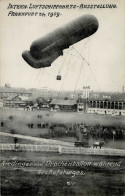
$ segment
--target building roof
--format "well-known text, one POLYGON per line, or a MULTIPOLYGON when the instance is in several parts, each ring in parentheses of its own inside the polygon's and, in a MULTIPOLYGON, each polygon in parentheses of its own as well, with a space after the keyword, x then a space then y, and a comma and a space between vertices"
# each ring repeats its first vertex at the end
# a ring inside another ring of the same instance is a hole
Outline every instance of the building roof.
POLYGON ((14 101, 14 104, 25 104, 25 102, 21 101, 14 101))
POLYGON ((1 93, 0 91, 0 98, 2 99, 7 97, 8 96, 4 93, 1 93))
POLYGON ((18 95, 14 96, 16 95, 13 95, 9 96, 10 97, 3 99, 6 101, 10 101, 14 99, 16 97, 18 97, 22 100, 20 101, 24 101, 28 99, 28 97, 24 96, 16 96, 18 95))
POLYGON ((101 98, 89 98, 90 101, 104 101, 117 102, 125 102, 125 98, 121 97, 113 97, 110 99, 108 99, 100 97, 101 98))
POLYGON ((53 99, 50 104, 53 105, 68 105, 66 106, 70 105, 74 105, 77 104, 76 100, 65 100, 53 99))
POLYGON ((125 102, 125 93, 111 93, 102 92, 98 93, 97 94, 95 93, 90 93, 89 99, 92 100, 108 101, 112 101, 125 102))
POLYGON ((36 98, 37 100, 39 96, 36 94, 32 94, 29 98, 24 101, 32 102, 36 101, 36 98))
POLYGON ((51 102, 47 100, 46 101, 43 97, 36 95, 34 95, 32 96, 25 100, 25 101, 30 102, 36 102, 39 98, 40 103, 45 104, 49 104, 51 102))
POLYGON ((57 105, 55 105, 55 109, 59 109, 61 108, 57 105))
POLYGON ((19 97, 18 96, 12 95, 13 96, 8 96, 10 97, 3 99, 6 101, 10 101, 14 99, 15 97, 19 97))
POLYGON ((111 100, 116 101, 121 101, 125 102, 125 93, 118 93, 120 94, 116 94, 112 95, 112 96, 111 100))
POLYGON ((24 101, 28 99, 29 99, 29 97, 23 96, 17 96, 23 101, 24 101))
POLYGON ((39 105, 36 103, 35 102, 34 107, 37 107, 39 105))

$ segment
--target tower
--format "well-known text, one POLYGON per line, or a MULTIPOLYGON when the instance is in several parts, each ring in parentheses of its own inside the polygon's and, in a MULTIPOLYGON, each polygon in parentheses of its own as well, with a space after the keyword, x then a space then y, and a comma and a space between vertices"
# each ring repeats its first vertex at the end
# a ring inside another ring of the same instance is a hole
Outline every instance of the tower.
POLYGON ((89 99, 90 86, 83 86, 83 98, 88 99, 89 99))

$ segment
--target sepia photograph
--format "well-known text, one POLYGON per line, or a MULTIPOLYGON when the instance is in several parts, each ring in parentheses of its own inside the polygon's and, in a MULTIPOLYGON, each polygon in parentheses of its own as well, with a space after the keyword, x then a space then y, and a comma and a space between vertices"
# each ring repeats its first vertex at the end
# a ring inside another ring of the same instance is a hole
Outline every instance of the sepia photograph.
POLYGON ((119 0, 29 0, 0 0, 0 113, 0 196, 125 196, 125 0, 119 0))

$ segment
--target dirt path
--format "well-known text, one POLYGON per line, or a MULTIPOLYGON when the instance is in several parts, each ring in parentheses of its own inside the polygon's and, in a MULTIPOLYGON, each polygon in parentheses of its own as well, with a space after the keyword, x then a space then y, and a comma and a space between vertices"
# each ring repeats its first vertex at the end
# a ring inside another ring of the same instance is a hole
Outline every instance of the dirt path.
POLYGON ((1 137, 2 136, 7 136, 16 138, 15 137, 17 138, 29 140, 36 142, 38 142, 42 144, 59 145, 64 146, 74 146, 74 144, 73 143, 65 142, 54 140, 48 139, 40 138, 29 136, 16 134, 12 134, 3 132, 0 132, 1 137))

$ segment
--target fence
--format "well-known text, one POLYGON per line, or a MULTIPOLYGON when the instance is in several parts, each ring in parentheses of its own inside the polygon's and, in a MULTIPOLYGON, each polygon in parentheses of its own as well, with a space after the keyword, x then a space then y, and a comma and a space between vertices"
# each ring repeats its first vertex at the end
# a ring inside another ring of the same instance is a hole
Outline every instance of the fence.
POLYGON ((93 155, 110 156, 125 156, 125 150, 121 149, 117 149, 105 148, 101 149, 97 148, 97 149, 90 147, 92 148, 86 148, 68 147, 63 147, 59 145, 41 145, 23 144, 16 144, 18 145, 10 144, 0 144, 0 150, 3 151, 7 150, 14 151, 29 151, 46 152, 52 152, 62 154, 69 154, 74 155, 72 154, 81 155, 93 155))

